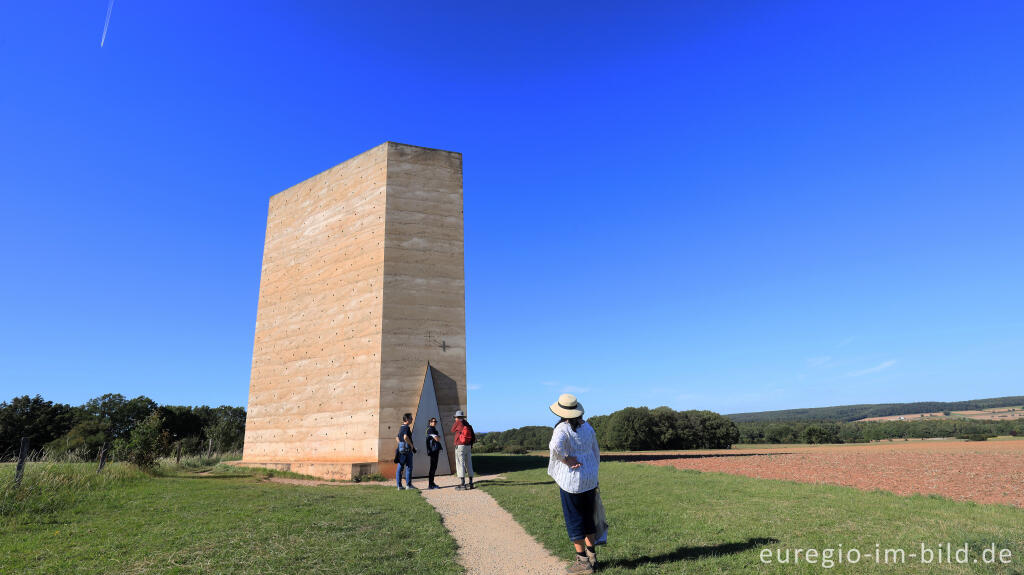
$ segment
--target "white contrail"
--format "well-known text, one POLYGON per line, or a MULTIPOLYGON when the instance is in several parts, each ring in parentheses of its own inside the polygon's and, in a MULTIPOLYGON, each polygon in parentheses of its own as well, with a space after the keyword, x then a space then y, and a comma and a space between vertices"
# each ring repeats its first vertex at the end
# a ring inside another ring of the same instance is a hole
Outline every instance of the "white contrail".
POLYGON ((101 40, 100 46, 103 47, 109 24, 114 0, 110 0, 107 12, 101 40))

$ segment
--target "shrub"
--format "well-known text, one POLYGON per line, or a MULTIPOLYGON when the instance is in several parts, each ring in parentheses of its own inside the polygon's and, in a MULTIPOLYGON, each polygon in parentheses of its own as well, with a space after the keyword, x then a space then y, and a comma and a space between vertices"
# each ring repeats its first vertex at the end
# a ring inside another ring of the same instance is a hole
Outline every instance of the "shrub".
POLYGON ((791 443, 795 441, 795 434, 792 426, 785 423, 774 423, 767 426, 763 435, 769 443, 791 443))
POLYGON ((127 443, 124 448, 128 461, 144 469, 150 469, 154 467, 160 451, 163 420, 158 412, 154 411, 133 430, 127 443))
POLYGON ((822 444, 835 442, 836 437, 823 427, 821 425, 813 424, 806 427, 801 435, 801 437, 805 443, 812 444, 822 444))
POLYGON ((183 455, 179 462, 175 455, 159 459, 156 463, 163 467, 191 470, 207 468, 215 466, 224 461, 228 461, 237 460, 241 458, 238 452, 228 452, 226 453, 215 453, 208 456, 204 454, 194 455, 183 455))
POLYGON ((223 451, 241 448, 244 436, 244 418, 240 424, 236 420, 225 418, 221 418, 211 425, 205 427, 203 431, 215 451, 223 451))
POLYGON ((654 429, 654 419, 649 409, 645 407, 628 407, 611 414, 606 426, 606 437, 604 443, 606 449, 617 449, 633 451, 652 449, 656 446, 651 435, 654 429))
POLYGON ((497 452, 500 450, 499 446, 493 443, 478 443, 474 445, 472 449, 474 453, 492 453, 497 452))
POLYGON ((661 448, 686 449, 698 448, 709 449, 728 449, 739 440, 740 434, 737 426, 732 420, 712 411, 704 410, 691 410, 677 413, 677 433, 680 439, 676 445, 661 448))

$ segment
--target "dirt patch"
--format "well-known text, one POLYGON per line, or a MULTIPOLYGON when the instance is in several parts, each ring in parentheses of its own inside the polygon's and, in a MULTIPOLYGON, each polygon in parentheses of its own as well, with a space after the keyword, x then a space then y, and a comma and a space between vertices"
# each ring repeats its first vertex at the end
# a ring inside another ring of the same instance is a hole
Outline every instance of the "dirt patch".
POLYGON ((783 451, 766 449, 717 450, 635 459, 642 463, 713 472, 720 472, 759 478, 842 485, 867 490, 881 489, 903 495, 916 494, 937 494, 957 500, 969 500, 982 503, 1001 503, 1024 507, 1024 440, 983 442, 939 441, 919 442, 900 442, 863 445, 788 447, 783 451))

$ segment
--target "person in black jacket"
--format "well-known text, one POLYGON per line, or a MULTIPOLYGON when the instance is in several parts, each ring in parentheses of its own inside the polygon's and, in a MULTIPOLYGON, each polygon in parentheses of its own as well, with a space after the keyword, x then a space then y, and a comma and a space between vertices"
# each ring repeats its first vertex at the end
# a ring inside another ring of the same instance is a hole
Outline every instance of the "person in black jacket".
POLYGON ((436 426, 437 422, 437 418, 431 418, 428 423, 428 427, 426 431, 426 438, 427 452, 430 459, 428 481, 428 489, 439 489, 434 480, 439 457, 443 446, 438 432, 436 426))

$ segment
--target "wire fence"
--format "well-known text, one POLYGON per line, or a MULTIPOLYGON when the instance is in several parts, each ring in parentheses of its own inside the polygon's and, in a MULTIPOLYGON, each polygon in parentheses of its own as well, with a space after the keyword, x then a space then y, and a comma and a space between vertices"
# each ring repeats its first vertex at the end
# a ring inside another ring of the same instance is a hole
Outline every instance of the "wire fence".
POLYGON ((55 454, 42 449, 33 449, 30 438, 23 438, 16 458, 0 459, 0 517, 8 517, 22 513, 42 514, 63 509, 91 493, 111 485, 159 475, 174 475, 175 470, 193 470, 213 467, 222 462, 241 458, 241 452, 206 452, 198 454, 183 453, 180 447, 163 457, 157 458, 153 468, 144 469, 115 457, 112 448, 105 443, 98 452, 86 449, 65 451, 55 454))

